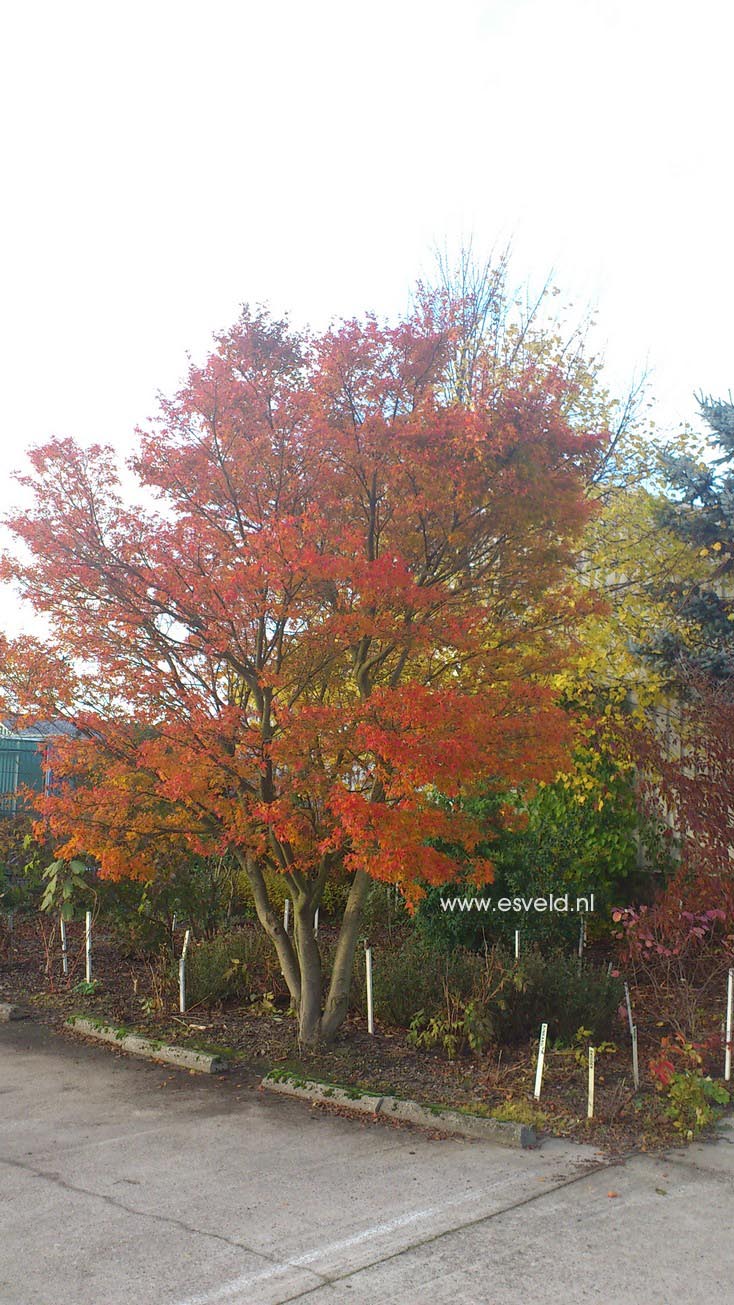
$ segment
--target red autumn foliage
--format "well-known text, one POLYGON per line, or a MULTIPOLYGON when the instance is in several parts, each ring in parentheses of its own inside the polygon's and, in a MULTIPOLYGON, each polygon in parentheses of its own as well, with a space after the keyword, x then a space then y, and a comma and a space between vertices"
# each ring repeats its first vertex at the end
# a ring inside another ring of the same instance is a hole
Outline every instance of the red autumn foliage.
MULTIPOLYGON (((472 408, 442 402, 439 378, 452 340, 417 315, 391 328, 348 321, 317 339, 296 334, 263 313, 245 313, 144 433, 131 468, 147 495, 142 505, 125 501, 111 449, 56 439, 33 452, 26 484, 35 506, 9 523, 31 559, 5 558, 3 573, 53 625, 49 642, 5 648, 5 687, 13 706, 34 714, 71 713, 84 737, 60 744, 57 765, 69 781, 43 804, 43 815, 64 857, 80 852, 96 857, 105 873, 154 873, 158 847, 233 852, 251 878, 259 916, 276 945, 295 1001, 301 1000, 309 948, 304 941, 326 876, 339 866, 355 873, 352 917, 357 917, 367 876, 400 883, 409 899, 467 869, 434 845, 461 844, 471 856, 485 834, 464 814, 460 800, 479 781, 504 788, 552 778, 569 740, 568 722, 543 683, 543 672, 558 665, 585 601, 567 577, 575 542, 590 510, 582 486, 599 439, 578 433, 567 421, 568 381, 549 365, 532 364, 472 408), (268 866, 286 873, 296 909, 299 956, 269 908, 261 871, 268 866)), ((477 857, 475 875, 486 883, 491 868, 477 857)))
POLYGON ((666 925, 670 939, 686 940, 694 923, 708 933, 718 923, 718 937, 734 933, 734 815, 734 699, 730 686, 696 675, 683 675, 678 708, 665 729, 657 723, 635 739, 642 801, 650 814, 665 817, 676 846, 676 868, 654 908, 657 929, 666 925))

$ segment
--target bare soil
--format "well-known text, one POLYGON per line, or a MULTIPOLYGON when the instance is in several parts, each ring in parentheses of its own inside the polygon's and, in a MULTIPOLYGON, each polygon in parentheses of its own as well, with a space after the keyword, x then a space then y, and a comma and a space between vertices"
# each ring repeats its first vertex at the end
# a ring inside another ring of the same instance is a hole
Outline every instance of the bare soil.
MULTIPOLYGON (((665 1101, 648 1072, 648 1060, 659 1052, 661 1036, 670 1031, 650 1014, 647 1018, 645 989, 632 990, 639 1035, 640 1090, 634 1091, 627 1017, 621 1018, 613 1049, 597 1056, 594 1120, 587 1120, 587 1070, 572 1049, 548 1048, 540 1103, 533 1098, 537 1044, 492 1048, 485 1055, 450 1060, 440 1049, 416 1051, 404 1030, 378 1024, 372 1037, 360 1016, 350 1016, 333 1047, 311 1056, 298 1053, 295 1021, 284 1000, 196 1007, 180 1015, 174 983, 161 981, 161 970, 140 957, 123 957, 103 928, 96 929, 94 947, 94 992, 85 991, 83 925, 68 925, 70 975, 62 976, 56 937, 50 966, 48 947, 49 923, 45 917, 16 917, 13 932, 0 934, 0 1000, 21 1003, 36 1021, 61 1031, 70 1014, 86 1014, 175 1043, 224 1052, 230 1059, 234 1072, 251 1081, 276 1067, 287 1067, 305 1076, 483 1113, 496 1113, 535 1125, 539 1132, 585 1140, 613 1154, 660 1148, 683 1140, 665 1113, 665 1101)), ((709 1016, 711 1051, 702 1071, 719 1077, 723 1061, 719 1028, 722 1011, 712 1009, 709 1016)))

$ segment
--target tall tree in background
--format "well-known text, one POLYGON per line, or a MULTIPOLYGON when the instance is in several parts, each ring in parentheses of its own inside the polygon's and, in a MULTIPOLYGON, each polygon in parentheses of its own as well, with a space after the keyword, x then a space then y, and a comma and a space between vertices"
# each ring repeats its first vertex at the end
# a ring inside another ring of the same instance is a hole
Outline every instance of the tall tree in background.
POLYGON ((651 809, 662 804, 680 846, 680 865, 668 892, 675 911, 684 899, 689 908, 723 910, 730 925, 734 915, 734 878, 730 853, 734 840, 734 597, 731 580, 734 563, 734 402, 700 398, 700 409, 712 441, 702 455, 666 456, 667 497, 657 505, 657 518, 664 532, 674 537, 686 550, 688 566, 657 590, 657 596, 668 606, 673 618, 658 626, 644 642, 650 661, 667 680, 674 694, 672 709, 655 719, 642 743, 640 760, 644 794, 651 809))
POLYGON ((4 570, 54 630, 47 644, 6 647, 4 682, 14 705, 46 714, 69 711, 85 737, 64 743, 56 762, 69 782, 45 802, 44 814, 62 856, 93 855, 105 873, 151 873, 160 845, 235 855, 250 880, 259 921, 275 945, 306 1046, 331 1039, 344 1018, 362 907, 371 878, 400 883, 408 898, 467 871, 439 846, 463 847, 482 882, 491 870, 475 851, 486 835, 466 813, 461 799, 480 781, 502 790, 553 777, 564 755, 569 726, 546 684, 588 602, 568 571, 590 509, 584 490, 605 432, 581 430, 567 417, 579 385, 549 356, 474 360, 494 381, 490 392, 446 395, 459 305, 425 298, 413 315, 389 328, 372 319, 346 322, 318 337, 299 335, 263 312, 245 312, 142 436, 131 468, 157 507, 133 506, 123 498, 111 449, 55 439, 31 455, 33 508, 10 523, 27 554, 6 560, 4 570), (324 976, 313 922, 326 879, 340 868, 352 879, 330 976, 324 976), (290 937, 268 897, 265 870, 282 872, 294 905, 295 931, 290 937))
POLYGON ((697 677, 734 686, 734 593, 730 582, 734 565, 734 402, 701 397, 700 403, 701 414, 711 433, 710 457, 670 457, 665 461, 670 494, 660 513, 662 524, 677 536, 700 561, 704 574, 694 583, 671 583, 667 595, 673 599, 685 627, 681 632, 660 631, 655 650, 663 663, 686 678, 697 677))

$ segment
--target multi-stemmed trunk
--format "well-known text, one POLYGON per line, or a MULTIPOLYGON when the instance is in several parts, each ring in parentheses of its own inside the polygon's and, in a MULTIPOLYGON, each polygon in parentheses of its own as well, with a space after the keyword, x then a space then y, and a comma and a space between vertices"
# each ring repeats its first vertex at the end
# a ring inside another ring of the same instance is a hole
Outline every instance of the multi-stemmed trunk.
POLYGON ((292 876, 284 875, 292 901, 294 922, 293 937, 286 931, 283 920, 270 901, 261 867, 248 858, 242 858, 237 854, 252 886, 255 908, 259 921, 275 946, 283 976, 288 987, 292 1004, 298 1015, 299 1044, 306 1050, 332 1042, 346 1016, 359 928, 370 879, 363 870, 355 873, 343 914, 330 975, 323 975, 320 950, 315 935, 315 916, 324 883, 320 880, 297 883, 292 876))

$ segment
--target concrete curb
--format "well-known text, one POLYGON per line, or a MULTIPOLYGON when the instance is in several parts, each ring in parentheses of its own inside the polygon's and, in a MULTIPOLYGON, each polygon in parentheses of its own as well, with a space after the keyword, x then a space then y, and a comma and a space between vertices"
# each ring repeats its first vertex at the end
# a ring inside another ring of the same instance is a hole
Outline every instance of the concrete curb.
POLYGON ((437 1106, 425 1106, 413 1101, 363 1092, 326 1083, 302 1079, 295 1075, 273 1076, 269 1074, 262 1081, 262 1086, 271 1091, 308 1100, 340 1106, 356 1113, 376 1115, 412 1123, 422 1127, 470 1138, 475 1138, 510 1147, 531 1148, 538 1146, 535 1130, 527 1125, 475 1115, 437 1106))
POLYGON ((70 1017, 66 1022, 66 1027, 75 1032, 116 1046, 130 1053, 157 1061, 171 1064, 182 1068, 204 1073, 221 1073, 226 1071, 228 1067, 224 1059, 214 1054, 210 1054, 168 1044, 163 1044, 139 1035, 127 1033, 111 1025, 104 1025, 83 1016, 70 1017))
POLYGON ((25 1010, 15 1004, 0 1002, 0 1023, 2 1023, 29 1018, 29 1013, 25 1010))

